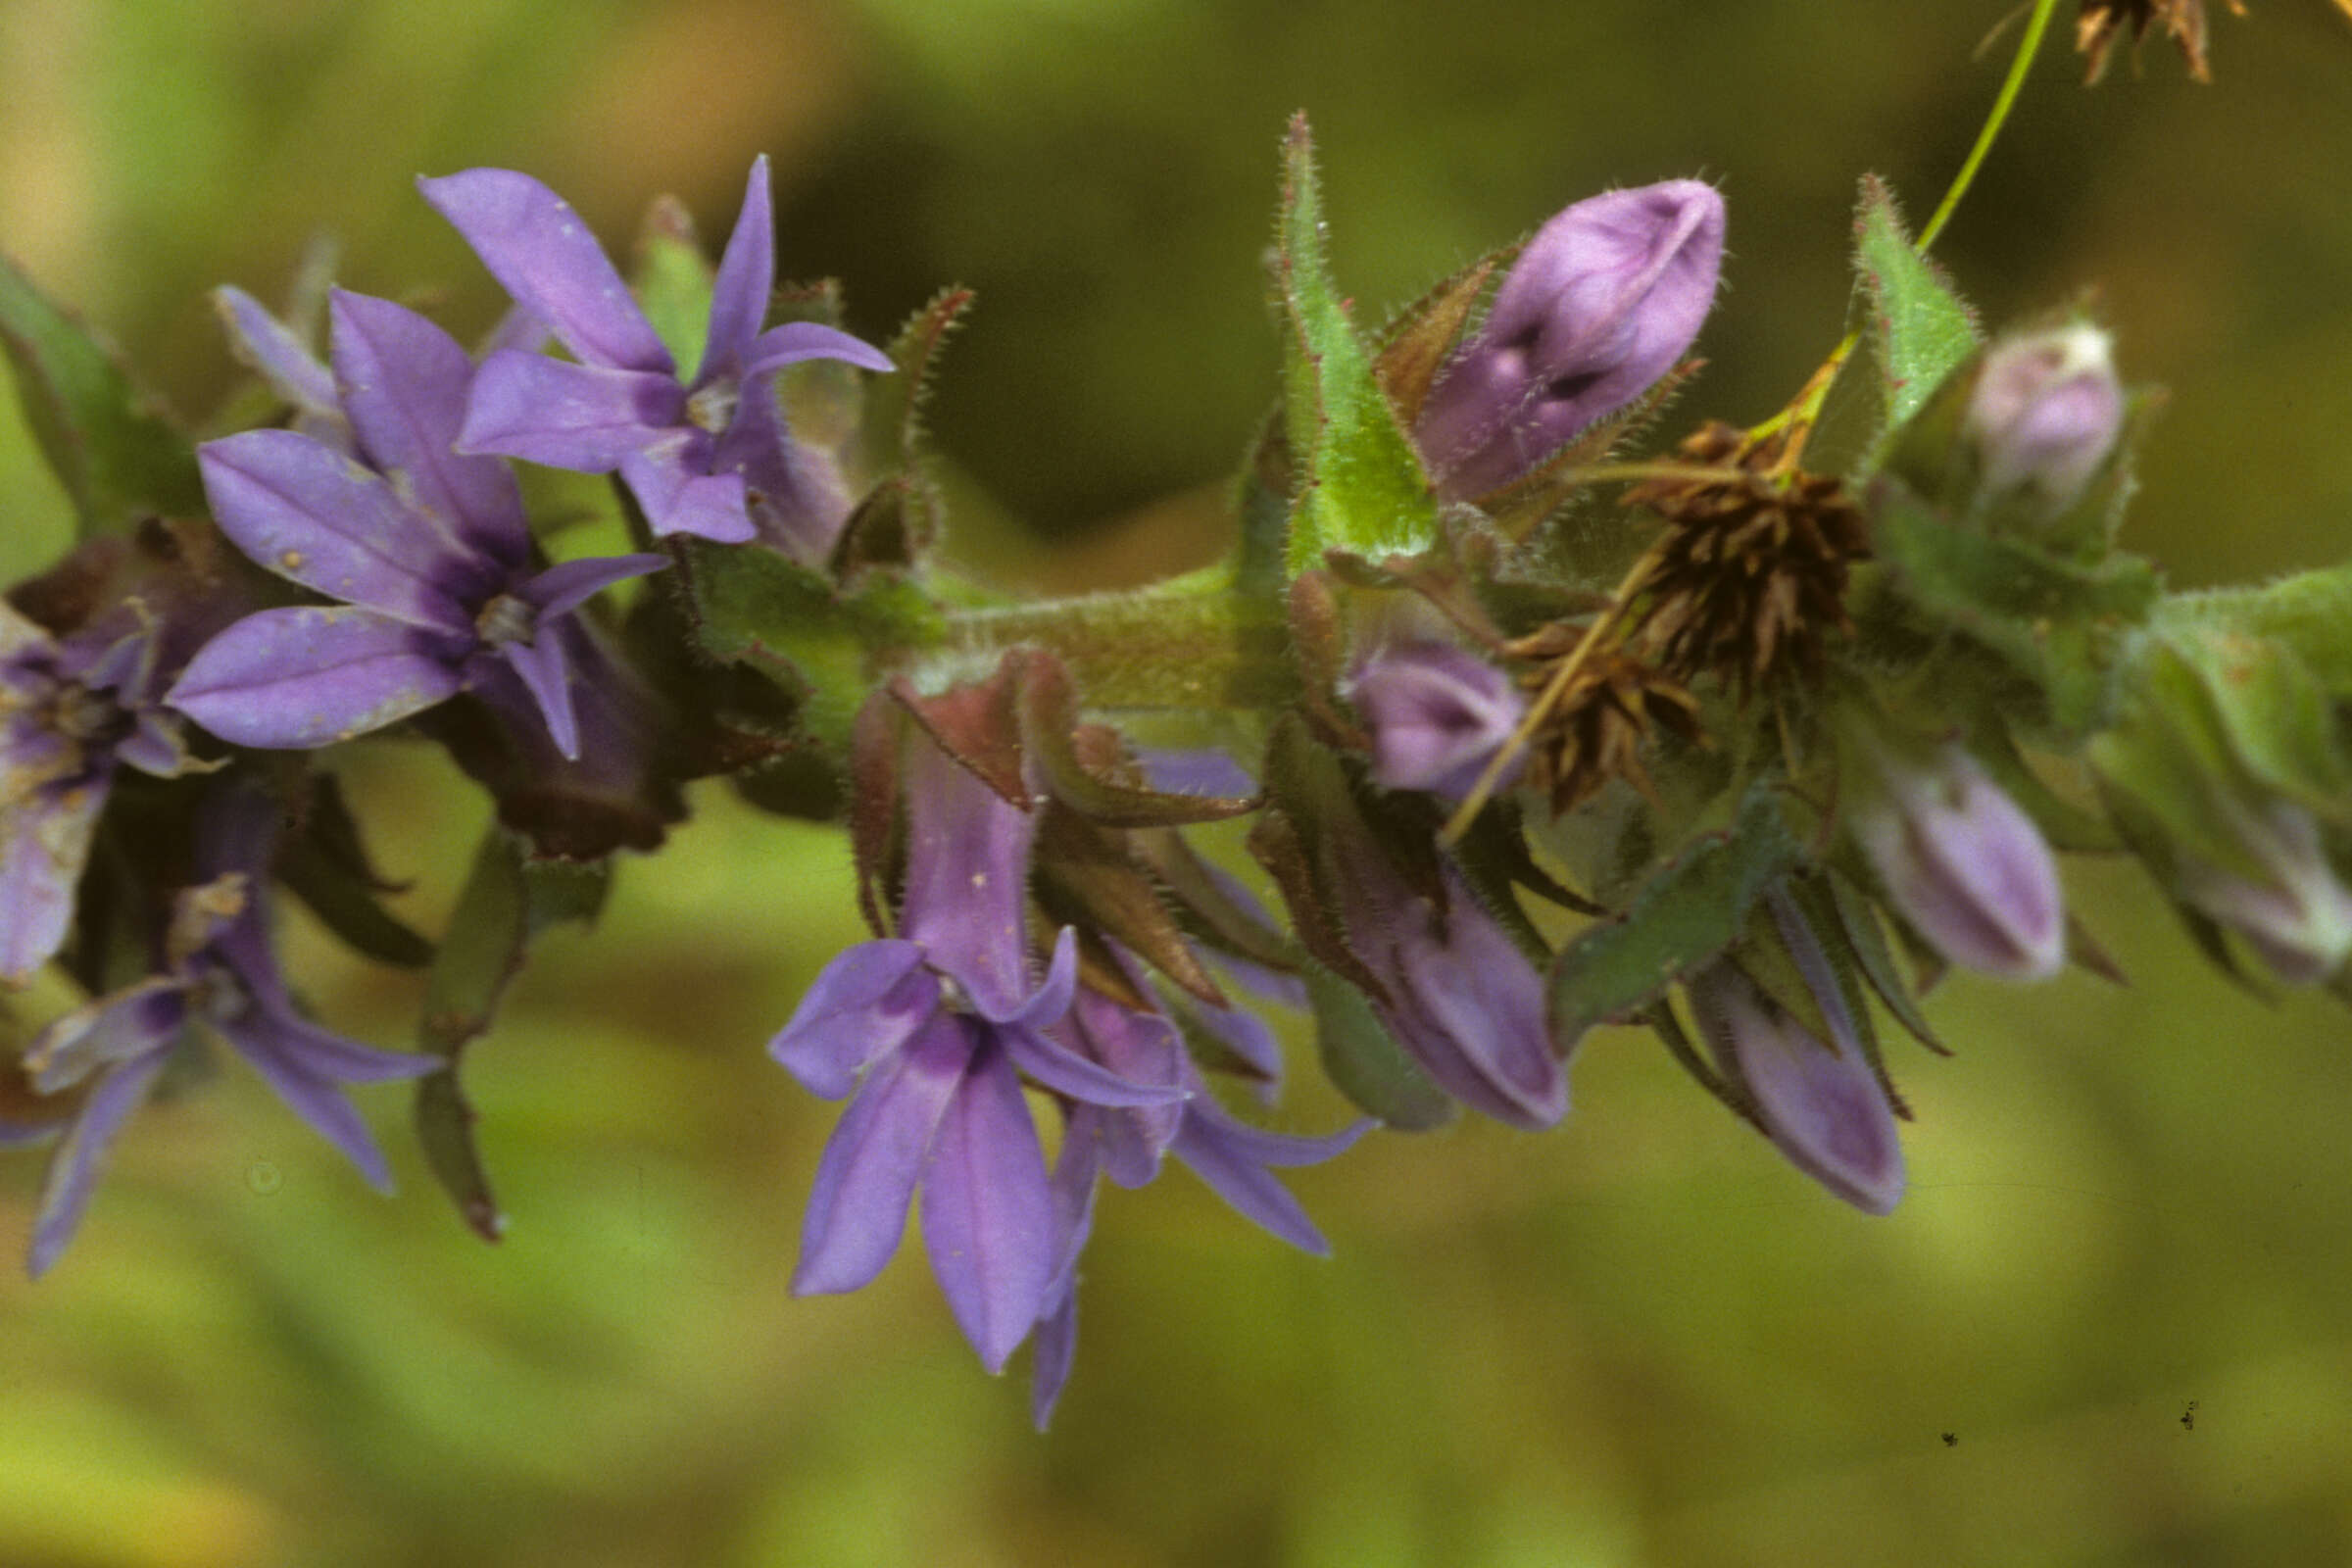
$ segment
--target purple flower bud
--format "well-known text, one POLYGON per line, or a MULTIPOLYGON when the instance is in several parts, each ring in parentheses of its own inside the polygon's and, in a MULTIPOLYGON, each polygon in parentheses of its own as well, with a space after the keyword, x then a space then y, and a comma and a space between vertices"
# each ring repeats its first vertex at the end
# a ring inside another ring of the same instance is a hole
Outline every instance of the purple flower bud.
POLYGON ((1764 1132, 1788 1159, 1842 1200, 1871 1214, 1888 1214, 1900 1200, 1906 1183, 1903 1156, 1892 1111, 1880 1079, 1863 1054, 1841 992, 1816 939, 1785 896, 1772 900, 1774 922, 1832 1031, 1832 1041, 1820 1041, 1774 1002, 1729 959, 1718 960, 1685 981, 1693 1017, 1721 1071, 1745 1090, 1764 1132))
POLYGON ((2243 852, 2264 869, 2259 877, 2220 867, 2184 854, 2178 867, 2178 890, 2184 901, 2242 937, 2285 985, 2319 985, 2335 973, 2352 954, 2352 896, 2329 864, 2315 821, 2304 808, 2275 797, 2255 808, 2226 805, 2243 852))
POLYGON ((2076 502, 2114 448, 2122 428, 2125 401, 2114 370, 2109 334, 2086 323, 2077 323, 1999 343, 1986 356, 1964 420, 1963 432, 1981 451, 1984 490, 1991 497, 2028 491, 2046 516, 2063 513, 2076 502))
POLYGON ((1538 231, 1504 280, 1477 336, 1463 346, 1441 373, 1417 418, 1415 438, 1443 497, 1466 500, 1499 489, 1528 472, 1584 429, 1624 406, 1672 369, 1694 340, 1715 294, 1725 228, 1725 208, 1716 190, 1700 181, 1677 180, 1592 197, 1566 209, 1538 231))
POLYGON ((1519 723, 1526 704, 1503 670, 1460 647, 1445 641, 1409 641, 1379 647, 1357 666, 1342 692, 1371 733, 1374 779, 1387 788, 1428 791, 1453 800, 1464 796, 1519 723))
POLYGON ((2061 891, 2053 854, 2034 823, 1961 747, 1950 746, 1920 761, 1873 745, 1878 788, 1853 808, 1847 822, 1894 907, 1913 928, 1951 962, 2004 979, 2033 982, 2053 976, 2065 960, 2065 931, 2061 891))

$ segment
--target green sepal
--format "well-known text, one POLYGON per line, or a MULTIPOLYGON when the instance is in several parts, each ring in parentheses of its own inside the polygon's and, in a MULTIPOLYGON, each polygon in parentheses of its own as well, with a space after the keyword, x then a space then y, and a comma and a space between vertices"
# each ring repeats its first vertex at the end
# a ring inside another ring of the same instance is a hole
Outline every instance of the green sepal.
POLYGON ((1417 454, 1391 406, 1327 267, 1320 197, 1307 122, 1302 115, 1292 121, 1286 145, 1285 181, 1273 265, 1276 296, 1285 330, 1285 419, 1294 477, 1286 564, 1292 574, 1321 564, 1325 551, 1340 549, 1369 560, 1420 553, 1437 538, 1437 504, 1417 454))
POLYGON ((420 968, 433 961, 434 945, 382 907, 376 895, 400 889, 376 874, 333 774, 314 774, 297 831, 287 836, 275 857, 274 874, 341 942, 363 956, 397 967, 420 968))
POLYGON ((1948 1056, 1952 1054, 1936 1035, 1914 994, 1897 967, 1875 909, 1865 898, 1841 877, 1832 873, 1823 880, 1831 909, 1858 971, 1888 1009, 1912 1036, 1934 1053, 1948 1056))
POLYGON ((941 610, 909 580, 892 573, 868 572, 852 588, 839 588, 818 573, 766 550, 686 538, 672 541, 699 644, 719 662, 744 664, 802 700, 801 720, 811 735, 835 752, 846 746, 852 719, 876 682, 880 656, 936 645, 944 631, 941 610))
POLYGON ((1447 1124, 1459 1113, 1454 1102, 1429 1079, 1382 1023, 1362 991, 1317 964, 1308 963, 1302 972, 1315 1024, 1317 1049, 1325 1074, 1356 1106, 1398 1131, 1426 1131, 1447 1124))
POLYGON ((1936 388, 1973 352, 1981 338, 1974 315, 1935 265, 1917 253, 1897 212, 1892 193, 1876 175, 1863 176, 1856 220, 1856 266, 1867 311, 1867 328, 1880 372, 1885 430, 1894 431, 1922 408, 1936 388))
POLYGON ((12 262, 0 256, 0 341, 18 384, 24 415, 44 457, 75 510, 79 538, 123 532, 145 515, 200 516, 207 506, 191 440, 163 414, 160 401, 137 385, 114 352, 80 321, 49 301, 12 262))
POLYGON ((2055 554, 2022 538, 1991 536, 1960 525, 1893 479, 1881 478, 1867 492, 1875 552, 1914 611, 1935 628, 1960 632, 1997 656, 2041 692, 2046 723, 2065 735, 2079 735, 2105 722, 2115 693, 2115 668, 2124 636, 2147 619, 2161 596, 2161 581, 2149 563, 2121 553, 2096 563, 2055 554))
POLYGON ((691 382, 705 352, 715 271, 701 244, 690 213, 677 198, 663 194, 651 204, 639 236, 632 285, 646 318, 679 368, 681 379, 691 382))
POLYGON ((427 1050, 448 1059, 448 1068, 419 1080, 415 1111, 419 1140, 431 1170, 457 1203, 465 1222, 486 1240, 497 1241, 505 1227, 474 1138, 475 1116, 458 1080, 458 1060, 465 1048, 489 1030, 506 989, 524 964, 530 945, 550 926, 568 921, 593 923, 610 889, 611 863, 533 859, 522 837, 494 826, 485 835, 428 977, 418 1040, 427 1050))
POLYGON ((1565 1054, 1591 1026, 1630 1018, 1657 1001, 1680 975, 1724 954, 1742 934, 1749 912, 1770 887, 1802 863, 1802 851, 1788 829, 1778 795, 1767 782, 1750 787, 1731 827, 1705 833, 1640 886, 1621 914, 1579 933, 1554 958, 1549 975, 1549 1019, 1554 1046, 1565 1054))
POLYGON ((2352 702, 2352 564, 2293 574, 2259 588, 2221 589, 2170 596, 2159 609, 2156 622, 2168 631, 2207 628, 2276 638, 2291 649, 2324 688, 2335 699, 2352 702))

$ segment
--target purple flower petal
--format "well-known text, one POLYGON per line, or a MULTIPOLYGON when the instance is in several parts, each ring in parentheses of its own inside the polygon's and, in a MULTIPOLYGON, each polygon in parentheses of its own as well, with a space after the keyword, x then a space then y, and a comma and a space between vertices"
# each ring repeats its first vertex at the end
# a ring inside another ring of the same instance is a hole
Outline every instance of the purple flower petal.
POLYGON ((579 734, 573 699, 572 678, 561 640, 544 634, 532 642, 508 643, 499 650, 531 696, 545 721, 556 748, 567 760, 579 758, 579 734))
POLYGON ((832 1134, 821 1156, 805 1221, 801 1253, 792 1282, 794 1295, 853 1292, 870 1282, 898 1248, 908 1206, 939 1129, 972 1054, 976 1025, 954 1014, 935 1011, 906 1047, 875 1061, 832 1134))
POLYGON ((598 242, 567 202, 533 177, 509 170, 478 169, 417 182, 425 198, 452 223, 514 300, 536 314, 573 354, 586 364, 670 374, 675 365, 598 242))
POLYGON ((95 1000, 52 1021, 34 1040, 23 1058, 25 1073, 37 1094, 55 1094, 97 1071, 168 1047, 176 1039, 187 1017, 186 983, 169 976, 152 976, 122 990, 95 1000))
POLYGON ((259 373, 283 401, 313 419, 342 425, 345 417, 331 373, 292 332, 254 298, 241 289, 224 285, 214 290, 213 303, 220 316, 233 356, 259 373))
POLYGON ((893 372, 897 368, 887 355, 848 333, 818 322, 786 322, 761 334, 747 348, 741 373, 747 388, 756 377, 790 364, 820 358, 846 362, 872 372, 893 372))
POLYGON ((423 523, 383 478, 316 441, 288 430, 256 430, 206 443, 197 451, 205 486, 217 522, 244 554, 272 572, 343 602, 360 605, 416 624, 466 634, 472 621, 453 596, 487 585, 477 563, 423 523))
POLYGON ((78 1228, 93 1191, 98 1162, 132 1110, 142 1102, 171 1053, 160 1050, 146 1056, 133 1058, 114 1070, 95 1088, 50 1159, 27 1260, 28 1274, 37 1279, 55 1263, 78 1228))
POLYGON ((721 374, 741 374, 746 351, 752 346, 767 311, 774 285, 774 231, 768 161, 763 154, 755 160, 737 220, 715 275, 704 357, 696 377, 699 384, 721 374))
POLYGON ((1149 1083, 1132 1080, 1070 1052, 1031 1029, 1006 1025, 995 1031, 1015 1067, 1042 1086, 1074 1101, 1111 1107, 1156 1106, 1180 1103, 1189 1098, 1189 1091, 1182 1083, 1149 1083))
POLYGON ((2007 980, 2032 981, 2049 978, 2064 964, 2066 932, 2059 876, 2053 854, 2032 818, 1956 745, 1920 765, 1887 754, 1879 757, 1883 792, 1864 801, 1848 818, 1853 832, 1896 910, 1948 960, 2007 980))
POLYGON ((1032 814, 1008 803, 928 739, 916 738, 905 748, 903 789, 906 807, 906 876, 902 907, 902 932, 924 947, 935 969, 958 982, 982 1015, 1000 1022, 1019 1017, 1039 1028, 1054 1020, 1025 1011, 1032 997, 1026 905, 1028 857, 1036 826, 1032 814))
POLYGON ((682 440, 676 428, 684 422, 683 393, 671 378, 652 372, 564 362, 540 355, 501 350, 485 359, 474 375, 457 447, 461 452, 497 454, 574 471, 607 473, 652 446, 682 440))
POLYGON ((461 553, 481 555, 513 569, 528 560, 530 544, 520 492, 511 469, 495 458, 461 455, 454 449, 465 422, 473 366, 463 347, 430 320, 392 302, 336 290, 330 301, 335 377, 362 453, 372 467, 405 481, 418 506, 461 553))
POLYGON ((609 586, 666 568, 671 564, 668 557, 657 554, 631 554, 612 557, 591 558, 559 564, 529 579, 514 591, 517 597, 534 606, 543 620, 568 612, 609 586))
POLYGON ((200 768, 187 752, 183 727, 176 715, 152 708, 138 712, 132 730, 116 748, 117 760, 154 777, 172 777, 200 768))
POLYGON ((1325 1139, 1289 1138, 1245 1126, 1199 1100, 1188 1110, 1171 1152, 1236 1210, 1275 1236, 1314 1255, 1330 1255, 1329 1243, 1289 1191, 1269 1173, 1268 1166, 1311 1163, 1337 1155, 1352 1144, 1369 1122, 1325 1139))
POLYGON ((103 770, 72 790, 34 788, 20 800, 0 806, 0 979, 18 984, 38 969, 62 947, 74 913, 75 888, 88 856, 94 827, 107 798, 111 772, 103 770))
MULTIPOLYGON (((290 1108, 347 1156, 372 1186, 388 1194, 393 1184, 384 1156, 357 1111, 342 1093, 337 1072, 342 1060, 328 1053, 328 1041, 346 1053, 365 1050, 293 1018, 276 1016, 256 1005, 234 1020, 216 1023, 219 1032, 258 1070, 290 1108)), ((447 1066, 445 1061, 423 1056, 397 1058, 378 1053, 388 1060, 416 1064, 414 1070, 383 1076, 416 1076, 447 1066)))
POLYGON ((983 1043, 940 1122, 921 1188, 924 1246, 954 1313, 988 1372, 997 1373, 1039 1319, 1057 1260, 1054 1202, 1036 1130, 1012 1068, 1002 1052, 983 1043))
MULTIPOLYGON (((1377 650, 1357 667, 1343 694, 1361 716, 1371 735, 1374 779, 1387 788, 1428 791, 1455 800, 1467 795, 1519 723, 1526 704, 1503 669, 1452 643, 1423 640, 1394 644, 1377 650)), ((1497 781, 1506 786, 1515 779, 1519 759, 1497 781)))
POLYGON ((816 978, 790 1021, 769 1043, 769 1054, 812 1093, 829 1100, 849 1095, 859 1072, 887 1054, 899 1050, 939 1008, 939 983, 922 965, 923 950, 913 942, 886 939, 859 944, 835 957, 816 978))
POLYGON ((755 538, 757 531, 747 512, 746 485, 741 473, 696 474, 673 456, 660 453, 652 455, 631 454, 620 462, 618 470, 645 514, 652 531, 658 536, 687 534, 724 543, 743 543, 755 538))
POLYGON ((381 728, 453 696, 462 686, 454 663, 458 653, 447 640, 368 610, 353 608, 296 608, 262 612, 238 621, 202 648, 165 700, 232 744, 271 749, 313 749, 381 728))

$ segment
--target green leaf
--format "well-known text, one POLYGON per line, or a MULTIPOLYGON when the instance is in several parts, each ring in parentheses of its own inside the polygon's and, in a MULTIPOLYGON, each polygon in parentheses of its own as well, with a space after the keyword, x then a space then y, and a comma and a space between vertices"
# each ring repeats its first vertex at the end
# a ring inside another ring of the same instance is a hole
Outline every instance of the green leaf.
POLYGON ((489 1030, 505 990, 524 964, 531 942, 555 923, 594 921, 610 889, 611 863, 532 859, 522 838, 495 826, 485 835, 428 977, 419 1040, 427 1049, 449 1059, 449 1068, 420 1080, 414 1113, 427 1162, 471 1227, 486 1240, 497 1241, 504 1225, 473 1137, 475 1116, 457 1078, 458 1057, 466 1046, 489 1030))
POLYGON ((197 516, 207 505, 189 438, 165 416, 157 400, 137 386, 110 349, 80 322, 48 301, 13 264, 0 256, 0 340, 18 383, 25 417, 49 465, 76 510, 81 537, 122 532, 147 514, 197 516))
POLYGON ((1953 523, 1947 515, 1897 483, 1882 479, 1869 490, 1874 548, 1913 607, 1942 629, 1959 631, 1994 653, 2043 691, 2048 722, 2065 733, 2082 733, 2102 722, 2114 696, 2114 674, 2124 636, 2148 618, 2161 594, 2161 582, 2149 563, 2122 553, 2094 563, 2050 553, 2022 538, 1989 535, 1953 523))
POLYGON ((2276 639, 2210 630, 2168 640, 2198 673, 2235 761, 2255 780, 2326 817, 2342 819, 2352 812, 2352 775, 2337 731, 2333 703, 2317 678, 2289 647, 2276 639))
POLYGON ((876 683, 878 653, 913 651, 937 644, 945 627, 940 609, 907 579, 888 572, 867 572, 854 589, 839 589, 818 573, 766 550, 688 539, 678 542, 679 568, 702 647, 721 662, 743 663, 803 700, 802 722, 814 737, 837 750, 846 747, 852 718, 876 683))
POLYGON ((1749 910, 1772 885, 1801 864, 1802 851, 1787 829, 1778 796, 1767 783, 1750 788, 1731 828, 1703 834, 1682 855, 1643 882, 1622 913, 1578 935, 1554 958, 1549 977, 1549 1014, 1554 1044, 1565 1053, 1593 1025, 1634 1014, 1656 1001, 1679 975, 1723 954, 1744 931, 1749 910))
POLYGON ((1974 316, 1934 265, 1916 252, 1897 212, 1891 191, 1875 176, 1864 176, 1856 221, 1856 265, 1869 312, 1867 324, 1881 373, 1886 429, 1896 429, 1921 408, 1937 385, 1972 353, 1980 339, 1974 316))
POLYGON ((1369 1000, 1358 990, 1319 964, 1304 965, 1303 977, 1315 1022, 1318 1052, 1327 1077, 1358 1107, 1399 1131, 1425 1131, 1446 1124, 1458 1113, 1453 1102, 1431 1082, 1380 1021, 1369 1000))
POLYGON ((715 272, 699 241, 690 214, 677 198, 664 195, 654 200, 640 236, 633 285, 647 318, 684 375, 690 379, 704 353, 715 272))
POLYGON ((1276 289, 1285 326, 1285 418, 1295 485, 1286 564, 1293 574, 1321 564, 1325 551, 1339 548, 1368 560, 1421 553, 1437 540, 1437 507, 1417 455, 1386 397, 1342 297, 1331 280, 1324 249, 1324 224, 1309 130, 1302 115, 1293 120, 1286 146, 1285 184, 1274 264, 1276 289))
POLYGON ((2286 645, 2333 698, 2352 701, 2352 564, 2290 575, 2259 588, 2223 589, 2170 596, 2157 611, 2157 624, 2170 631, 2209 628, 2251 636, 2275 637, 2286 645))

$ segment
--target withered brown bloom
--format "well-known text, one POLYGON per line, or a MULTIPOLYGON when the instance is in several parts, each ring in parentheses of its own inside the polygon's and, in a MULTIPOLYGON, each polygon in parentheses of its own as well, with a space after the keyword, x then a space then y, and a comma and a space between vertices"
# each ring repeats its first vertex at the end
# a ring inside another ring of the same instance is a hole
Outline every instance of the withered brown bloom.
MULTIPOLYGON (((2180 49, 2193 80, 2211 81, 2206 53, 2208 27, 2203 0, 2082 0, 2077 25, 2076 47, 2087 60, 2085 85, 2096 84, 2105 74, 2113 47, 2128 27, 2135 47, 2151 26, 2161 23, 2165 32, 2180 49)), ((2225 0, 2233 15, 2246 16, 2242 0, 2225 0)))
POLYGON ((1744 695, 1793 674, 1811 678, 1822 673, 1830 635, 1851 629, 1843 600, 1849 565, 1869 553, 1867 525, 1838 478, 1797 470, 1778 472, 1784 446, 1779 434, 1752 443, 1733 425, 1710 421, 1677 449, 1682 462, 1716 471, 1708 477, 1649 480, 1626 491, 1624 505, 1650 509, 1668 525, 1642 591, 1646 603, 1629 642, 1667 679, 1686 686, 1711 674, 1744 695))
MULTIPOLYGON (((1697 702, 1687 690, 1622 648, 1598 648, 1580 662, 1559 695, 1530 750, 1530 782, 1545 792, 1554 814, 1565 812, 1593 796, 1612 778, 1623 778, 1646 796, 1652 787, 1642 755, 1659 730, 1691 742, 1701 738, 1697 702)), ((1567 658, 1559 627, 1537 633, 1512 650, 1539 659, 1546 652, 1567 658)), ((1557 671, 1556 662, 1532 668, 1525 681, 1532 686, 1547 685, 1557 671)))

